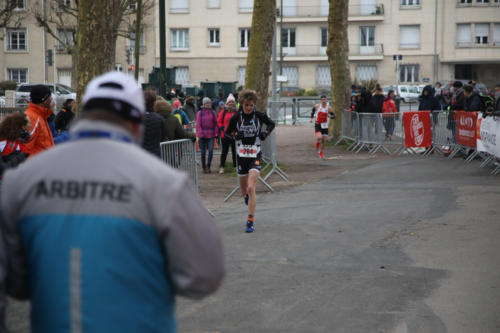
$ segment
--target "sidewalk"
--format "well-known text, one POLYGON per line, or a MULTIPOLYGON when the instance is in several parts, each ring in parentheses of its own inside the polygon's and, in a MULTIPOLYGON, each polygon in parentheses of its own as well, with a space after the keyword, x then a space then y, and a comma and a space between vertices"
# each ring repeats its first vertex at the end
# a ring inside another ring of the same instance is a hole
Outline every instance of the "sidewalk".
POLYGON ((226 280, 217 294, 201 302, 178 301, 179 332, 453 332, 494 332, 500 330, 500 269, 498 262, 500 227, 500 177, 493 177, 473 163, 465 167, 462 159, 424 158, 406 156, 382 160, 360 168, 333 175, 328 179, 259 198, 256 217, 256 233, 244 235, 245 206, 239 202, 230 207, 216 210, 216 220, 224 234, 227 270, 226 280))

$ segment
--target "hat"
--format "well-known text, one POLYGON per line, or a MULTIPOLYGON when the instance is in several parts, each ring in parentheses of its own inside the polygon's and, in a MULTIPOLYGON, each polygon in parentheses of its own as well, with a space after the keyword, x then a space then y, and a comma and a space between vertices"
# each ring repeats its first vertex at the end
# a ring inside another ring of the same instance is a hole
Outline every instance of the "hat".
POLYGON ((173 103, 173 107, 176 108, 178 108, 183 105, 181 103, 177 98, 173 103))
POLYGON ((135 122, 141 122, 142 118, 145 113, 145 109, 144 96, 142 90, 136 81, 130 76, 120 72, 112 71, 97 77, 90 81, 86 88, 82 101, 84 110, 97 109, 103 109, 115 112, 121 116, 135 122))
POLYGON ((158 113, 160 113, 163 111, 165 111, 172 114, 173 110, 171 105, 168 101, 164 100, 157 100, 154 104, 154 111, 158 113))
POLYGON ((230 102, 231 101, 235 102, 235 96, 234 98, 233 94, 230 93, 227 98, 226 103, 226 104, 230 102))
POLYGON ((48 86, 44 85, 34 85, 31 89, 30 96, 31 100, 34 104, 38 104, 42 103, 46 100, 51 96, 51 92, 48 86))
POLYGON ((210 102, 210 103, 212 102, 210 98, 208 97, 204 97, 202 101, 202 103, 203 105, 210 102))

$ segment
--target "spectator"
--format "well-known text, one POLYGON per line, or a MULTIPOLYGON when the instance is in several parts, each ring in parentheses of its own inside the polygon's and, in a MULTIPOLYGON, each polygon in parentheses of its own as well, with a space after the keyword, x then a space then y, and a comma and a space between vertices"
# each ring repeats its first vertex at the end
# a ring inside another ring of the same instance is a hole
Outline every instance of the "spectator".
POLYGON ((356 111, 359 113, 374 113, 375 111, 375 106, 372 101, 371 99, 372 97, 370 91, 364 87, 361 89, 360 96, 358 102, 356 106, 356 111))
POLYGON ((494 95, 495 101, 495 110, 500 110, 500 83, 495 86, 495 91, 494 95))
POLYGON ((218 125, 221 141, 222 149, 220 161, 220 165, 219 174, 223 174, 225 166, 226 159, 229 151, 229 147, 231 147, 232 160, 233 164, 233 168, 236 168, 236 154, 235 141, 230 139, 229 137, 225 137, 225 130, 227 127, 232 116, 237 112, 235 99, 233 95, 229 94, 228 98, 227 98, 225 107, 219 112, 218 121, 218 125))
POLYGON ((434 97, 434 93, 433 89, 431 85, 426 85, 423 90, 419 100, 420 101, 418 110, 421 111, 431 111, 432 115, 433 123, 437 125, 438 119, 438 113, 433 111, 440 111, 441 109, 441 105, 438 100, 434 97))
POLYGON ((383 103, 385 98, 383 92, 382 88, 379 86, 377 86, 377 87, 373 96, 372 95, 372 100, 375 108, 375 112, 378 113, 382 113, 383 103))
POLYGON ((10 295, 19 299, 31 298, 31 331, 38 332, 175 332, 174 302, 176 294, 196 299, 206 296, 218 288, 224 273, 221 237, 214 222, 184 174, 175 171, 136 145, 141 139, 141 121, 145 113, 145 108, 142 90, 132 77, 118 72, 111 72, 98 77, 90 82, 83 96, 83 117, 71 129, 72 141, 26 162, 18 168, 5 173, 0 196, 0 208, 3 214, 3 228, 5 244, 9 255, 6 283, 10 295))
POLYGON ((31 156, 50 148, 54 145, 54 139, 47 119, 51 116, 53 112, 51 108, 53 103, 50 89, 44 85, 36 85, 32 87, 30 95, 31 100, 25 112, 30 122, 31 127, 30 132, 31 140, 25 144, 27 154, 31 156))
POLYGON ((181 125, 189 125, 189 119, 186 114, 182 109, 182 104, 177 98, 173 103, 173 114, 178 120, 181 125))
POLYGON ((187 96, 187 97, 185 101, 184 108, 183 108, 190 122, 195 122, 196 120, 196 116, 197 108, 195 102, 195 98, 192 96, 187 96))
POLYGON ((165 100, 161 99, 155 102, 154 107, 154 111, 158 113, 163 118, 165 127, 164 131, 165 135, 163 139, 167 141, 172 140, 184 139, 188 138, 195 141, 196 137, 194 133, 185 131, 179 122, 177 118, 173 116, 173 109, 170 103, 165 100))
POLYGON ((386 133, 385 140, 392 140, 392 136, 394 131, 395 123, 395 118, 398 113, 394 99, 395 93, 394 95, 394 90, 389 90, 387 96, 384 101, 383 106, 383 120, 386 133))
POLYGON ((73 107, 75 106, 75 100, 71 99, 67 99, 64 103, 62 109, 57 115, 54 122, 56 132, 59 133, 70 130, 69 129, 69 127, 71 123, 75 116, 75 115, 73 111, 73 107))
POLYGON ((481 99, 479 95, 475 90, 474 92, 474 87, 470 85, 466 85, 463 89, 464 91, 463 93, 465 98, 464 109, 466 111, 481 111, 483 108, 481 99))
POLYGON ((449 107, 450 111, 448 116, 448 120, 447 129, 452 130, 452 139, 453 143, 456 143, 456 119, 455 110, 465 110, 465 99, 464 94, 463 85, 461 81, 455 81, 453 84, 453 91, 449 107))
POLYGON ((199 144, 201 152, 201 159, 203 171, 205 173, 211 173, 211 163, 213 155, 214 140, 217 135, 217 117, 215 111, 211 108, 212 102, 207 96, 203 100, 203 107, 197 114, 196 127, 197 133, 199 140, 199 144), (206 152, 208 149, 208 159, 206 159, 206 152))
POLYGON ((143 136, 142 147, 147 151, 153 154, 158 157, 161 157, 160 150, 160 144, 165 136, 165 126, 163 120, 161 116, 154 112, 153 106, 156 100, 156 95, 154 91, 148 89, 144 93, 144 97, 146 110, 143 121, 144 127, 144 132, 143 136))
POLYGON ((196 98, 196 102, 197 110, 199 110, 203 107, 203 103, 202 101, 204 97, 204 93, 203 90, 199 90, 197 95, 196 98))
POLYGON ((4 168, 16 166, 25 160, 27 156, 26 151, 25 144, 30 138, 30 134, 28 131, 30 127, 28 119, 24 113, 17 112, 4 117, 0 123, 0 146, 1 152, 0 177, 4 170, 4 168))

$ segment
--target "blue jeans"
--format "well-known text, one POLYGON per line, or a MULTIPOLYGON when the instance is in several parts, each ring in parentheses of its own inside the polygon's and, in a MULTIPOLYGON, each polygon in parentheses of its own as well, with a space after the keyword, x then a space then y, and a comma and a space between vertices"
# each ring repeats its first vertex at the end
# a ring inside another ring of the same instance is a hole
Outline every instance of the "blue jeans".
POLYGON ((199 141, 199 145, 201 152, 201 160, 203 169, 208 168, 206 167, 210 168, 213 155, 214 142, 214 138, 200 138, 199 141), (206 156, 206 151, 208 148, 208 159, 207 162, 205 158, 206 156))

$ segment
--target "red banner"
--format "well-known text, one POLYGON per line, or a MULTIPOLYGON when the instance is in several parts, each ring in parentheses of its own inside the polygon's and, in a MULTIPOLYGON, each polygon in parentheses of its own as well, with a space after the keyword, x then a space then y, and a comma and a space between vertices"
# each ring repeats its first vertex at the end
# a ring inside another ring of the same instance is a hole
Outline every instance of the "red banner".
POLYGON ((476 129, 478 114, 477 112, 456 111, 457 130, 456 133, 457 139, 457 143, 463 146, 470 147, 476 147, 477 143, 477 131, 476 129))
POLYGON ((416 112, 403 112, 403 121, 405 137, 405 147, 409 148, 428 147, 432 146, 432 135, 431 128, 430 111, 420 111, 416 112))

